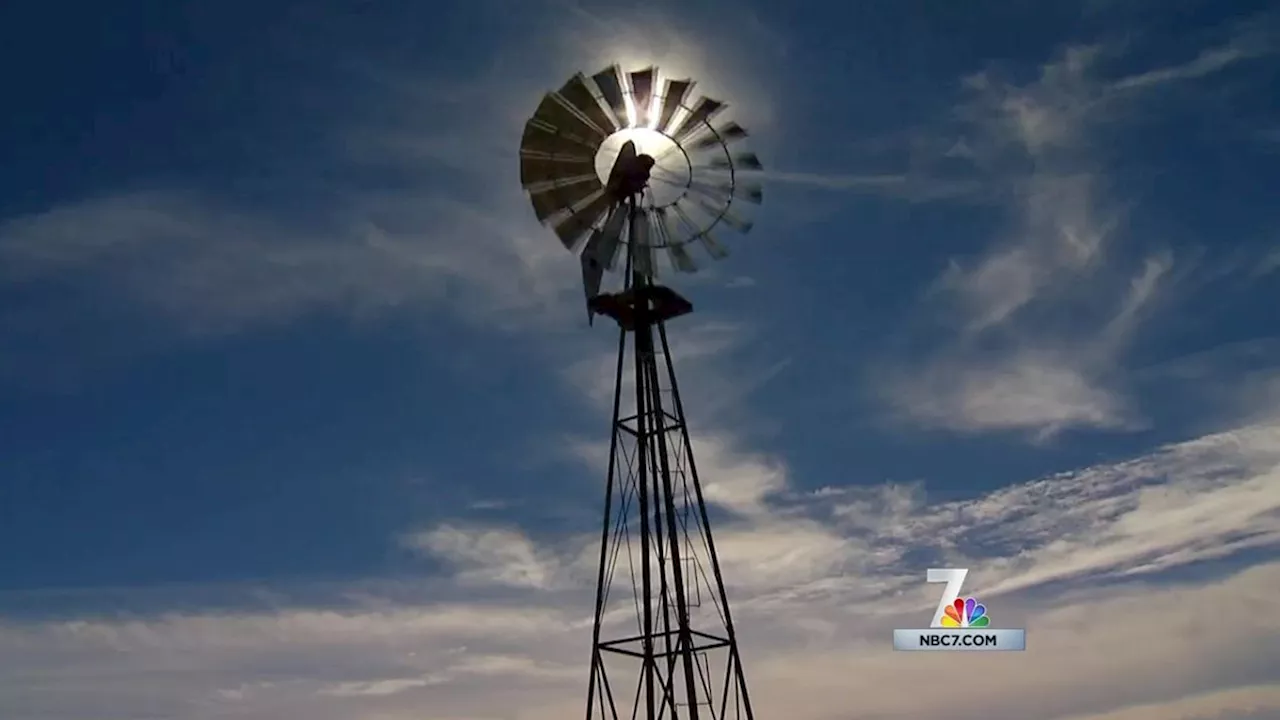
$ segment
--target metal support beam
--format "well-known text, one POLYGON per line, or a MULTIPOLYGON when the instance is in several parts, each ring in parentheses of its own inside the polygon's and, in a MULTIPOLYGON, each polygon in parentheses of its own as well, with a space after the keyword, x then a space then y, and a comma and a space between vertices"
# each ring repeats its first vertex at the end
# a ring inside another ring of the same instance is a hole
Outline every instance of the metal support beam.
MULTIPOLYGON (((628 280, 622 293, 598 296, 594 311, 613 318, 619 327, 612 434, 604 506, 586 719, 598 720, 754 720, 724 585, 667 340, 665 321, 693 311, 685 298, 639 274, 632 274, 628 259, 628 280), (608 679, 628 670, 636 673, 632 698, 616 694, 608 679), (709 598, 710 602, 691 603, 690 597, 709 598), (633 393, 623 392, 629 380, 633 393)), ((636 222, 637 211, 632 203, 630 221, 636 222)))

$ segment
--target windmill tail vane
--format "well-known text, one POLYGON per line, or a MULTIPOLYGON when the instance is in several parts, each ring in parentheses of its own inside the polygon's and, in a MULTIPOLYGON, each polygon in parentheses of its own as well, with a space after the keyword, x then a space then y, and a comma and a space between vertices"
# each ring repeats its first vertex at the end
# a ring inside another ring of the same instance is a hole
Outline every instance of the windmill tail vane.
POLYGON ((661 272, 690 273, 728 254, 717 236, 751 230, 750 213, 762 203, 759 157, 742 148, 748 133, 735 122, 718 122, 726 103, 692 94, 692 79, 663 79, 656 66, 625 73, 616 64, 588 77, 580 73, 544 97, 525 126, 520 151, 520 176, 536 216, 580 262, 589 325, 597 314, 616 320, 619 330, 610 457, 606 483, 587 702, 586 720, 754 720, 734 626, 668 344, 665 322, 693 311, 692 303, 656 280, 661 272), (609 271, 621 276, 620 290, 603 291, 609 271))

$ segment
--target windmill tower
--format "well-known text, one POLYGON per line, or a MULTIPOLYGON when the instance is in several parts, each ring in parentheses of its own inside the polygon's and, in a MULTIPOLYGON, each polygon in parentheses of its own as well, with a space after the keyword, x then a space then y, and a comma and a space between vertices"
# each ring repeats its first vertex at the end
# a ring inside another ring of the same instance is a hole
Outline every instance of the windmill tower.
POLYGON ((737 148, 748 134, 736 123, 711 124, 726 104, 706 97, 692 98, 693 81, 667 79, 663 84, 655 66, 626 74, 615 65, 589 77, 577 73, 557 91, 546 95, 525 127, 521 148, 521 179, 539 221, 551 228, 567 249, 580 255, 589 321, 598 315, 612 319, 619 328, 611 445, 605 493, 586 718, 604 720, 754 720, 746 680, 668 342, 666 323, 694 310, 689 300, 658 282, 659 274, 695 272, 695 253, 717 260, 727 254, 713 233, 751 229, 743 211, 762 202, 761 186, 744 180, 744 174, 762 169, 757 156, 737 148), (602 292, 606 270, 621 275, 616 292, 602 292))

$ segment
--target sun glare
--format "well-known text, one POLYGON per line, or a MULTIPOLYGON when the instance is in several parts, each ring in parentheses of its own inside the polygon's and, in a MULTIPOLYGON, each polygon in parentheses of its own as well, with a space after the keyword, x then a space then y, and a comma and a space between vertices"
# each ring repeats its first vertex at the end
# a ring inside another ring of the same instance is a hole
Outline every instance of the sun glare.
POLYGON ((643 116, 639 113, 631 94, 627 93, 623 97, 627 120, 627 130, 656 129, 662 107, 662 96, 655 92, 649 99, 648 107, 643 116))
POLYGON ((644 127, 633 127, 616 133, 619 146, 629 140, 634 142, 638 153, 655 156, 673 145, 669 139, 658 131, 644 127))
POLYGON ((614 163, 624 143, 631 140, 635 145, 637 153, 650 155, 658 161, 653 170, 648 200, 657 206, 663 206, 674 200, 682 192, 691 172, 688 160, 671 139, 656 130, 645 127, 632 127, 615 132, 606 139, 597 152, 595 163, 597 174, 602 182, 607 182, 614 163))

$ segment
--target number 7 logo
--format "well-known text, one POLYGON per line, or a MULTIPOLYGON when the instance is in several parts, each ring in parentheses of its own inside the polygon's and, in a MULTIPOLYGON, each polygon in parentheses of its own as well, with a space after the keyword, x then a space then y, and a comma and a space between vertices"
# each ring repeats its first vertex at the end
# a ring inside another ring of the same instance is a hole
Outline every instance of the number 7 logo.
POLYGON ((943 628, 942 621, 946 608, 952 605, 959 596, 968 572, 968 569, 949 569, 929 568, 927 572, 927 583, 946 583, 942 595, 931 623, 932 628, 943 628))

